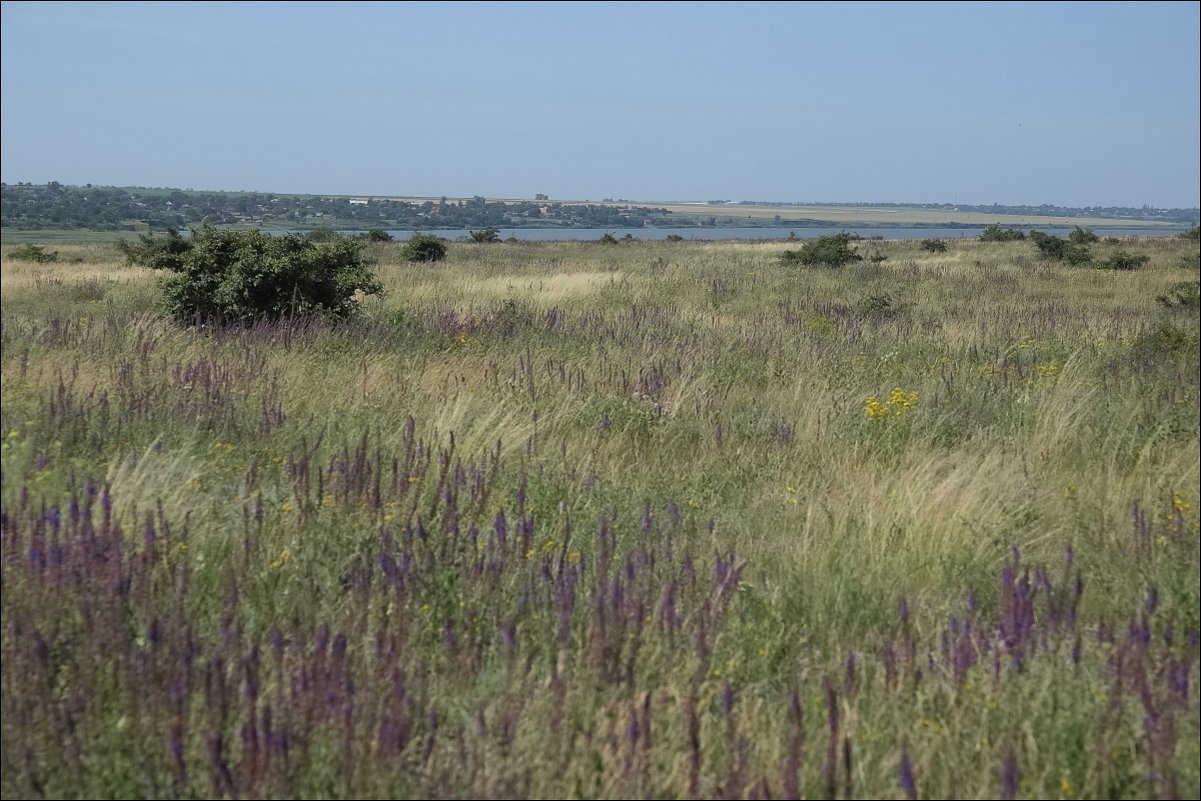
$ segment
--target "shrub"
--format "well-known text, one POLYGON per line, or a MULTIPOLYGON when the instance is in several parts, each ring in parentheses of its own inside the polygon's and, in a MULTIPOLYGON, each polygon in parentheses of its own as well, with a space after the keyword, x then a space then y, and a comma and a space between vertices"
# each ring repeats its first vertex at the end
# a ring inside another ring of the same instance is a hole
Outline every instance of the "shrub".
POLYGON ((665 241, 672 243, 680 242, 684 241, 684 236, 677 234, 670 234, 665 237, 665 241))
POLYGON ((997 224, 991 224, 984 229, 980 237, 980 241, 987 242, 999 242, 1022 241, 1027 237, 1021 230, 1013 229, 1003 229, 997 224))
POLYGON ((372 229, 360 235, 362 239, 372 243, 385 243, 394 241, 392 235, 386 231, 379 229, 372 229))
POLYGON ((57 261, 58 256, 57 252, 47 252, 40 246, 34 245, 30 243, 26 243, 15 248, 9 252, 8 257, 15 260, 42 263, 47 263, 57 261))
POLYGON ((1201 281, 1188 281, 1175 284, 1167 294, 1157 296, 1156 301, 1165 308, 1197 311, 1201 306, 1201 281))
POLYGON ((137 243, 124 241, 119 245, 130 262, 174 273, 160 282, 163 306, 177 322, 188 323, 198 320, 247 324, 263 319, 273 320, 315 313, 344 318, 356 308, 355 293, 382 294, 382 287, 370 268, 361 240, 339 237, 334 242, 318 244, 303 235, 273 236, 257 230, 241 231, 221 230, 205 225, 185 239, 172 229, 164 237, 142 234, 137 243))
POLYGON ((445 243, 436 236, 428 234, 415 234, 405 243, 402 253, 403 258, 410 262, 424 263, 442 261, 447 257, 447 248, 445 243))
POLYGON ((602 244, 610 245, 619 243, 616 237, 614 237, 612 233, 607 232, 602 235, 598 241, 602 244))
POLYGON ((1098 264, 1098 268, 1116 270, 1132 270, 1139 269, 1150 261, 1150 256, 1146 254, 1132 254, 1120 249, 1115 251, 1105 260, 1098 264))
POLYGON ((930 239, 923 239, 921 242, 922 249, 931 253, 939 253, 947 251, 947 245, 942 239, 932 238, 930 239))
POLYGON ((805 243, 799 251, 784 251, 780 258, 783 263, 789 265, 799 264, 809 266, 818 266, 841 267, 849 263, 862 260, 862 256, 848 246, 852 235, 845 232, 818 237, 805 243))
POLYGON ((469 236, 469 241, 473 243, 487 244, 500 242, 499 231, 494 227, 489 226, 477 231, 470 231, 469 236))
POLYGON ((1084 229, 1077 225, 1067 238, 1071 243, 1079 245, 1085 245, 1098 242, 1100 238, 1090 229, 1084 229))
POLYGON ((870 294, 861 298, 852 308, 856 316, 861 319, 878 321, 893 319, 908 312, 908 305, 895 302, 893 297, 887 293, 880 294, 870 294))
POLYGON ((1032 231, 1029 236, 1043 258, 1058 260, 1073 266, 1081 266, 1092 262, 1092 255, 1086 245, 1073 242, 1038 231, 1032 231))
POLYGON ((1140 334, 1131 347, 1136 358, 1158 358, 1171 357, 1197 352, 1199 345, 1197 328, 1188 329, 1171 323, 1164 323, 1155 328, 1140 334))
POLYGON ((332 241, 341 237, 338 231, 334 228, 330 226, 319 226, 310 230, 306 235, 307 239, 314 242, 327 242, 332 241))
POLYGON ((1201 241, 1201 227, 1195 225, 1194 227, 1180 234, 1180 237, 1187 240, 1196 241, 1201 241))

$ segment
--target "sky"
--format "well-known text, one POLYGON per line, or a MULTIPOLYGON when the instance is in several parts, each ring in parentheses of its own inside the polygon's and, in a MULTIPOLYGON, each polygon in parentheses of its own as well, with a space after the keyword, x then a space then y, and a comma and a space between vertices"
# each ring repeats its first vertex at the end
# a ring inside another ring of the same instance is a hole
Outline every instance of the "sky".
POLYGON ((222 3, 3 2, 0 30, 0 180, 322 194, 529 198, 540 192, 556 199, 724 200, 1196 207, 1201 204, 1201 20, 1198 2, 943 3, 582 2, 222 3))

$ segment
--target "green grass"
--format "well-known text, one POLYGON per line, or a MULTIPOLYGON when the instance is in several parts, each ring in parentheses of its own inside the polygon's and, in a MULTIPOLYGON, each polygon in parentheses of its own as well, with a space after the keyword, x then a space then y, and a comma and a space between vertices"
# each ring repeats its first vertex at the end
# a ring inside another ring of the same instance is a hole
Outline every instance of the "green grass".
POLYGON ((56 264, 3 263, 4 795, 654 797, 787 795, 904 796, 899 765, 909 759, 922 797, 999 797, 1002 765, 1014 761, 1020 797, 1142 797, 1198 794, 1198 323, 1196 311, 1163 309, 1154 299, 1197 273, 1179 265, 1194 243, 1151 237, 1120 244, 1152 259, 1135 272, 1074 269, 1037 259, 1032 244, 950 241, 947 253, 924 253, 918 241, 874 243, 888 259, 834 270, 782 266, 783 244, 695 243, 452 245, 446 263, 403 264, 398 245, 373 246, 388 296, 365 301, 357 321, 262 325, 249 330, 175 329, 157 314, 153 274, 123 265, 109 246, 62 247, 56 264), (290 756, 244 737, 267 709, 293 739, 290 756), (127 543, 119 559, 94 560, 87 525, 127 543), (43 540, 64 550, 62 577, 31 550, 43 540), (320 632, 346 636, 345 657, 331 657, 320 632), (113 596, 116 564, 132 589, 113 596), (1023 569, 1035 588, 1025 621, 1023 569))

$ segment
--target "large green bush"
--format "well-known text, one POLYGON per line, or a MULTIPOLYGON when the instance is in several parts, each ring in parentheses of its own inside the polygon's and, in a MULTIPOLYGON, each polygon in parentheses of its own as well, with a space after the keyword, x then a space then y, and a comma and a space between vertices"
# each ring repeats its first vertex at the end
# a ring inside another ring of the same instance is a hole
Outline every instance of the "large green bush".
POLYGON ((410 262, 419 262, 423 263, 441 261, 447 257, 447 246, 439 237, 428 234, 414 234, 406 242, 402 251, 403 258, 410 262))
POLYGON ((799 251, 785 250, 781 256, 781 261, 786 264, 798 264, 808 266, 817 266, 840 267, 852 262, 859 261, 863 258, 848 245, 852 236, 844 231, 837 234, 821 236, 806 242, 799 251))
POLYGON ((1021 230, 1013 229, 1002 229, 998 224, 990 224, 984 230, 980 236, 980 240, 986 242, 996 242, 1019 241, 1025 240, 1026 236, 1021 230))
POLYGON ((1049 235, 1039 231, 1031 231, 1030 238, 1034 243, 1041 257, 1045 259, 1060 261, 1071 266, 1082 266, 1092 262, 1092 255, 1086 244, 1049 235))
POLYGON ((144 233, 136 243, 125 239, 120 246, 130 262, 173 273, 160 283, 164 308, 176 320, 184 324, 199 320, 242 324, 317 313, 343 318, 354 310, 356 293, 382 294, 382 286, 372 271, 361 240, 341 237, 320 244, 300 235, 273 236, 257 230, 243 231, 221 230, 205 224, 185 238, 172 229, 159 237, 144 233))

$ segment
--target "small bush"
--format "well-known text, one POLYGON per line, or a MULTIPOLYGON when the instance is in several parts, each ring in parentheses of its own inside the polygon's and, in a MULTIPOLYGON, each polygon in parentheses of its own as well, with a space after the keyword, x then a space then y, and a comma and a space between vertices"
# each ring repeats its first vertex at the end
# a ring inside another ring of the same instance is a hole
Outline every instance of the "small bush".
POLYGON ((329 242, 341 238, 341 234, 334 228, 330 226, 319 226, 312 229, 306 234, 306 238, 313 242, 329 242))
POLYGON ((47 263, 57 261, 58 256, 57 252, 47 252, 41 246, 25 243, 15 248, 9 252, 8 257, 14 260, 41 263, 47 263))
POLYGON ((862 260, 862 256, 848 246, 852 236, 844 231, 838 234, 818 237, 805 243, 799 251, 784 251, 781 255, 781 261, 787 265, 794 265, 840 267, 850 263, 862 260))
POLYGON ((665 241, 672 243, 680 242, 684 241, 684 237, 682 235, 674 234, 670 234, 665 237, 665 241))
POLYGON ((130 262, 174 273, 160 282, 163 305, 173 319, 186 324, 197 320, 249 324, 262 319, 273 320, 315 313, 344 318, 356 308, 355 293, 382 294, 382 286, 370 269, 362 240, 340 237, 329 243, 319 244, 306 237, 294 235, 276 237, 257 230, 241 231, 221 230, 205 225, 185 239, 172 229, 163 238, 142 234, 137 243, 124 240, 119 246, 130 262))
POLYGON ((1201 308, 1201 281, 1188 281, 1175 284, 1166 294, 1157 296, 1156 301, 1165 308, 1175 310, 1188 310, 1195 311, 1201 308))
POLYGON ((866 295, 853 305, 852 309, 858 318, 865 320, 872 320, 879 321, 893 319, 909 311, 908 305, 897 303, 891 295, 887 293, 866 295))
POLYGON ((437 236, 426 234, 414 234, 405 244, 402 251, 403 258, 407 261, 417 263, 425 263, 441 261, 447 257, 447 245, 437 236))
POLYGON ((1189 329, 1170 323, 1163 324, 1140 335, 1133 344, 1132 351, 1136 357, 1152 359, 1170 357, 1196 352, 1199 346, 1197 327, 1189 329))
POLYGON ((363 240, 373 243, 385 243, 394 241, 394 237, 386 231, 379 229, 372 229, 360 235, 363 240))
POLYGON ((1091 263, 1092 255, 1087 246, 1037 231, 1031 231, 1030 236, 1042 258, 1061 261, 1072 266, 1081 266, 1091 263))
POLYGON ((932 253, 941 253, 947 251, 947 245, 942 239, 933 238, 929 239, 923 239, 921 242, 921 246, 924 251, 932 253))
POLYGON ((480 244, 488 244, 500 242, 499 231, 494 227, 489 226, 477 231, 470 231, 468 238, 470 242, 480 244))
POLYGON ((618 244, 618 239, 611 234, 613 233, 606 232, 599 238, 598 242, 602 244, 611 245, 618 244))
POLYGON ((1025 240, 1026 236, 1021 230, 1013 229, 1003 229, 997 224, 991 224, 984 229, 980 237, 980 241, 987 242, 1000 242, 1021 241, 1025 240))
POLYGON ((1196 241, 1201 241, 1201 227, 1195 226, 1194 227, 1180 234, 1180 237, 1187 240, 1196 241))
POLYGON ((1067 238, 1071 243, 1079 245, 1085 245, 1098 242, 1100 238, 1090 229, 1084 229, 1077 225, 1067 238))
POLYGON ((1120 249, 1115 251, 1106 259, 1097 265, 1100 268, 1114 270, 1135 270, 1140 268, 1150 261, 1150 256, 1146 254, 1132 254, 1120 249))

